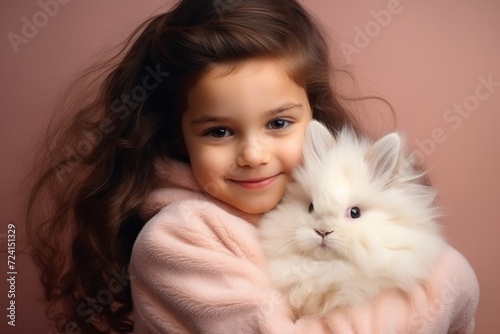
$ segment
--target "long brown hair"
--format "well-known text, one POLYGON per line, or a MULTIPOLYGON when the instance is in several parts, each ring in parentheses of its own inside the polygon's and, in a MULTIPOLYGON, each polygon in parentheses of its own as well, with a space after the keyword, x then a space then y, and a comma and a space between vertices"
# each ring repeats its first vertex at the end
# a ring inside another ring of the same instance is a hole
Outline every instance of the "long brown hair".
POLYGON ((182 136, 179 125, 181 116, 186 107, 186 91, 205 73, 216 64, 238 64, 252 57, 264 57, 283 60, 288 65, 290 77, 307 91, 314 118, 323 122, 333 131, 347 125, 359 130, 357 121, 342 105, 332 88, 334 70, 331 65, 328 43, 319 25, 296 0, 184 0, 177 3, 170 11, 150 18, 134 31, 118 53, 105 62, 89 69, 75 83, 59 104, 63 117, 52 125, 34 166, 27 203, 27 225, 34 261, 40 267, 45 299, 49 302, 48 315, 55 320, 59 330, 85 333, 132 332, 130 287, 127 272, 133 242, 144 223, 139 216, 139 208, 155 185, 154 160, 159 157, 182 160, 183 156, 179 151, 182 136))

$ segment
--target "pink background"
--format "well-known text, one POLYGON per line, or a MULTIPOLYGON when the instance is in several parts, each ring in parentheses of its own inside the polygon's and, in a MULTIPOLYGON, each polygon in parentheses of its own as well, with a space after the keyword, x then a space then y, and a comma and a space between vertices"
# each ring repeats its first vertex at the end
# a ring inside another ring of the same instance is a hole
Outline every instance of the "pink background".
MULTIPOLYGON (((464 0, 339 1, 331 0, 309 0, 304 2, 325 24, 337 43, 357 47, 357 51, 348 57, 364 92, 380 94, 391 102, 398 116, 397 129, 405 133, 409 141, 424 157, 447 214, 444 222, 450 243, 465 255, 475 270, 481 286, 481 298, 477 316, 477 334, 500 333, 499 314, 500 300, 498 255, 500 250, 499 231, 500 201, 500 134, 500 85, 478 88, 481 78, 500 83, 500 45, 498 37, 500 30, 500 2, 493 0, 468 1, 464 0), (456 113, 453 108, 460 104, 465 105, 463 114, 456 113), (364 30, 368 35, 363 39, 359 33, 364 30)), ((159 0, 137 1, 126 0, 84 1, 59 0, 61 4, 56 13, 45 22, 41 21, 39 31, 15 52, 7 36, 11 32, 20 34, 24 24, 23 17, 30 21, 43 19, 41 4, 36 1, 3 0, 0 4, 0 31, 3 36, 0 46, 1 71, 0 86, 1 102, 0 117, 0 244, 2 252, 0 259, 0 333, 57 333, 47 323, 39 300, 40 292, 35 270, 26 255, 21 254, 22 221, 19 186, 28 162, 29 152, 48 120, 50 104, 66 82, 100 50, 121 40, 139 23, 166 2, 159 0), (6 245, 7 223, 15 223, 17 228, 16 328, 7 326, 6 245)), ((392 123, 382 123, 379 117, 370 113, 366 119, 376 130, 389 131, 393 129, 392 123)), ((384 110, 381 104, 370 104, 376 110, 384 110)))

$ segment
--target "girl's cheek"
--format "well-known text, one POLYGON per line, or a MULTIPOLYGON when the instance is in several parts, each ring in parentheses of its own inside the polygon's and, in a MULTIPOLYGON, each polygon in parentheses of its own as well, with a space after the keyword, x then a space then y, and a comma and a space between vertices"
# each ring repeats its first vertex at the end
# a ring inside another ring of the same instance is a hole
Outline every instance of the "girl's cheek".
POLYGON ((287 159, 287 169, 290 173, 297 167, 302 163, 302 141, 297 141, 294 145, 289 147, 284 154, 285 159, 287 159))

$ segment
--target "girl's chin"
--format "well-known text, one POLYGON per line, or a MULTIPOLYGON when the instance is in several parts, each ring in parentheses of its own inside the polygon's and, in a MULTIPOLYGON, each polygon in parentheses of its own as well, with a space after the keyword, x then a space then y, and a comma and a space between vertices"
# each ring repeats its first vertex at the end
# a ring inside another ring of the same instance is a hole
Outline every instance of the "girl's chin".
POLYGON ((260 214, 264 214, 269 211, 273 209, 277 205, 279 201, 274 200, 271 200, 267 201, 259 201, 259 203, 249 203, 248 201, 244 203, 236 203, 232 205, 234 206, 240 210, 248 214, 253 214, 257 215, 260 214))

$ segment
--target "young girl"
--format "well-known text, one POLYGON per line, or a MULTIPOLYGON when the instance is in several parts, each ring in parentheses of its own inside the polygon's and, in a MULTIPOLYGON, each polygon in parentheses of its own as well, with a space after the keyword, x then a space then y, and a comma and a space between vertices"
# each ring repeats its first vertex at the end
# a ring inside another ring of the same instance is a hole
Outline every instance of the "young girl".
MULTIPOLYGON (((172 10, 148 20, 131 36, 120 55, 110 60, 98 92, 86 91, 82 98, 69 106, 78 106, 64 129, 58 127, 36 166, 35 181, 28 204, 28 225, 33 247, 33 258, 40 268, 50 314, 64 333, 253 333, 472 333, 478 297, 477 280, 467 261, 454 249, 448 249, 434 269, 432 278, 409 295, 389 290, 370 303, 336 310, 320 318, 312 317, 294 318, 285 300, 270 284, 257 234, 259 218, 279 202, 292 171, 300 162, 304 132, 311 119, 318 119, 333 131, 345 125, 362 132, 353 115, 342 106, 332 87, 329 47, 318 25, 296 0, 181 0, 172 10)), ((290 268, 292 275, 308 268, 290 268)), ((95 88, 96 77, 85 76, 95 88)))

